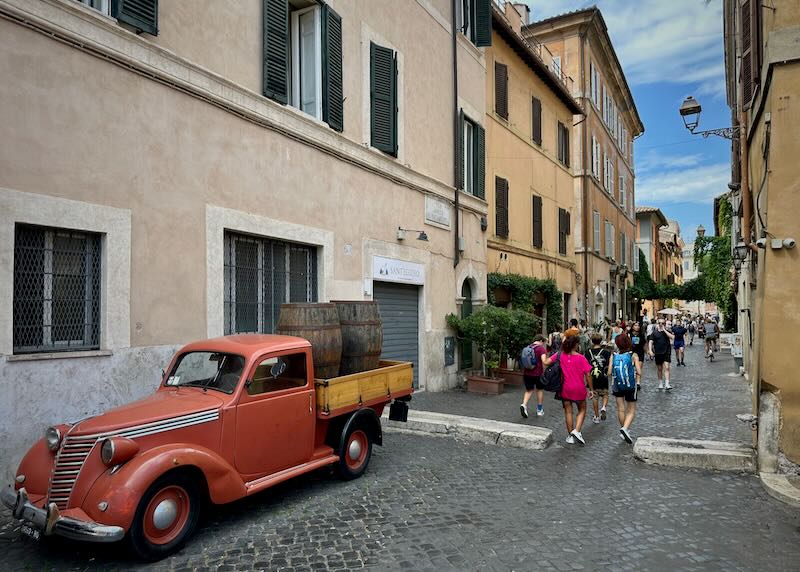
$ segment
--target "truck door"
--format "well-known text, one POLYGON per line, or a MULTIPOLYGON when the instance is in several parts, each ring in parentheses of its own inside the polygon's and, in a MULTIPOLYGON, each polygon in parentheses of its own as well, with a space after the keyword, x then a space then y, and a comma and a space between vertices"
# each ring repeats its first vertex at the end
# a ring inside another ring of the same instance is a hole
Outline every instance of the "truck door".
POLYGON ((313 394, 314 388, 307 374, 311 369, 310 353, 301 352, 267 355, 257 360, 247 378, 248 382, 242 393, 237 409, 235 464, 238 471, 245 475, 267 475, 308 461, 312 456, 314 440, 315 418, 313 394))

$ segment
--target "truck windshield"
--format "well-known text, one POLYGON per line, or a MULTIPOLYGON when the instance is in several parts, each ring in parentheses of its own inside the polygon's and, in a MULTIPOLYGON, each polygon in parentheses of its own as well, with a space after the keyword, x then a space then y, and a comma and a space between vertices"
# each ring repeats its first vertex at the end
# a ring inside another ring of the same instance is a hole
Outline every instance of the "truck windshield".
POLYGON ((245 361, 241 356, 226 353, 197 351, 181 355, 166 381, 167 386, 194 386, 212 389, 230 394, 234 391, 241 377, 245 361))

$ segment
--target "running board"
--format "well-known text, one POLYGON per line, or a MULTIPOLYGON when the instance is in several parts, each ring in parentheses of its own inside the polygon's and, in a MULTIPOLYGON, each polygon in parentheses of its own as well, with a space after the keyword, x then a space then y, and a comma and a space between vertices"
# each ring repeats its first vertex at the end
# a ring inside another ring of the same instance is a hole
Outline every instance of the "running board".
POLYGON ((297 476, 304 474, 322 467, 336 463, 339 459, 338 455, 330 455, 319 459, 315 460, 293 467, 284 470, 277 473, 260 478, 256 480, 245 483, 246 491, 247 495, 254 494, 297 476))

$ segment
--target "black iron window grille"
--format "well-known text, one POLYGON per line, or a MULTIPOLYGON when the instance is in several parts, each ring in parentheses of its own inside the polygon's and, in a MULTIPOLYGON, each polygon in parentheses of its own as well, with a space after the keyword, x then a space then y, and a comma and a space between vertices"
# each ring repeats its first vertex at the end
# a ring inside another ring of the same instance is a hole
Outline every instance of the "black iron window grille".
POLYGON ((279 316, 280 305, 286 303, 317 302, 317 248, 298 244, 226 232, 224 240, 224 331, 226 335, 236 333, 274 333, 279 316))
POLYGON ((100 336, 101 235, 97 234, 29 225, 18 224, 15 228, 13 314, 13 350, 15 354, 43 352, 98 349, 100 336))

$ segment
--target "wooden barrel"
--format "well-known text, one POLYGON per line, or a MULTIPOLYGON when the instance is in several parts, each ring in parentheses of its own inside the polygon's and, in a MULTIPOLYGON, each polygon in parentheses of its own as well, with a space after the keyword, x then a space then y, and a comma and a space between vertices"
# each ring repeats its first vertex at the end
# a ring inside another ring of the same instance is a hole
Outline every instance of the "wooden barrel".
POLYGON ((326 379, 338 376, 342 350, 342 334, 336 307, 333 303, 297 303, 295 304, 282 304, 276 330, 277 334, 296 336, 307 339, 312 345, 312 354, 316 378, 326 379))
POLYGON ((378 305, 376 301, 331 301, 336 305, 342 334, 342 351, 340 371, 340 375, 346 375, 378 368, 382 348, 382 328, 378 305))

